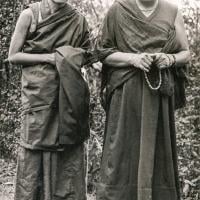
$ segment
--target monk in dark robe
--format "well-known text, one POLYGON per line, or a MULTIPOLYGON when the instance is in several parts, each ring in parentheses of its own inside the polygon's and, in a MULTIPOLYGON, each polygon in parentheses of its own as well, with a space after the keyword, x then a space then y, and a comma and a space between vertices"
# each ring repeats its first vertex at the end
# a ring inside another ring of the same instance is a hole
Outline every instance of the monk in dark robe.
POLYGON ((85 200, 85 186, 84 154, 83 141, 89 136, 89 95, 88 88, 81 74, 81 66, 83 66, 86 60, 85 54, 90 45, 89 38, 88 26, 84 17, 68 4, 66 0, 43 0, 40 2, 34 3, 22 12, 19 18, 11 41, 8 61, 12 64, 22 65, 22 128, 21 132, 17 171, 15 193, 15 200, 85 200))
POLYGON ((176 5, 169 1, 165 0, 116 0, 108 12, 104 22, 102 34, 101 45, 105 48, 111 48, 116 51, 103 60, 103 84, 102 88, 103 100, 106 111, 106 120, 104 144, 100 174, 100 180, 97 190, 97 200, 180 200, 177 161, 175 125, 174 118, 176 88, 176 72, 183 68, 190 58, 190 54, 182 17, 176 5))

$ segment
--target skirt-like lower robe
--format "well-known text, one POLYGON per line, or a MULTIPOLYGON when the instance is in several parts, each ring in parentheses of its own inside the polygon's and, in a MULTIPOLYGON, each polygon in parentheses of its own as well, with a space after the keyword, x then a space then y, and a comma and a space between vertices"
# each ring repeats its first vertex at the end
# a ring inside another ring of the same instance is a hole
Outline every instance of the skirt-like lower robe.
POLYGON ((36 150, 32 150, 21 148, 19 149, 16 181, 15 194, 14 200, 86 200, 85 189, 86 189, 85 182, 84 154, 84 145, 75 146, 70 146, 61 152, 52 152, 36 150))
POLYGON ((36 24, 35 30, 27 35, 23 51, 31 54, 56 53, 56 67, 47 63, 43 63, 22 68, 22 104, 23 108, 22 119, 21 146, 19 152, 15 192, 15 200, 86 200, 85 187, 84 150, 83 141, 88 135, 89 128, 88 123, 88 118, 89 96, 88 89, 81 75, 80 69, 81 65, 77 64, 80 59, 70 60, 73 53, 73 48, 80 48, 87 49, 89 45, 87 24, 85 18, 68 4, 67 4, 55 13, 51 14, 49 9, 47 0, 42 0, 40 7, 35 3, 30 5, 36 24), (70 46, 69 52, 67 51, 68 60, 61 59, 62 55, 57 49, 64 46, 70 46), (60 75, 56 68, 59 61, 59 69, 64 73, 60 75), (41 11, 42 21, 38 21, 39 10, 41 11), (68 73, 66 77, 63 77, 66 69, 68 73), (84 120, 79 120, 80 116, 84 116, 84 120), (84 114, 80 113, 82 108, 84 114), (76 95, 78 90, 78 96, 76 95))
MULTIPOLYGON (((159 90, 155 91, 151 90, 145 79, 144 72, 132 66, 121 68, 103 65, 103 85, 106 91, 106 117, 105 137, 100 174, 101 178, 97 190, 97 200, 176 200, 180 199, 179 191, 177 161, 176 148, 176 140, 174 116, 174 99, 173 88, 174 80, 172 71, 165 70, 162 74, 162 81, 164 74, 168 79, 168 84, 162 84, 163 91, 159 90)), ((179 52, 179 46, 176 40, 174 24, 177 11, 177 7, 164 0, 160 0, 156 9, 152 15, 148 17, 144 16, 137 6, 135 0, 117 0, 110 9, 105 19, 102 34, 102 46, 105 48, 112 48, 119 52, 132 53, 156 53, 160 52, 169 53, 179 52)), ((159 77, 154 63, 151 70, 148 74, 151 84, 157 85, 159 77)))
POLYGON ((105 140, 102 159, 101 172, 100 171, 101 178, 97 194, 98 200, 138 200, 138 195, 144 195, 143 199, 161 200, 178 199, 178 182, 176 154, 176 140, 174 122, 174 107, 172 98, 162 97, 156 92, 151 92, 144 81, 143 74, 138 72, 125 83, 114 91, 111 98, 107 112, 107 117, 105 131, 105 140), (144 179, 143 187, 139 187, 138 183, 144 179), (141 154, 143 159, 141 162, 141 154), (151 146, 152 142, 155 145, 151 146), (146 146, 143 149, 142 145, 146 146), (154 155, 153 160, 151 155, 154 155))

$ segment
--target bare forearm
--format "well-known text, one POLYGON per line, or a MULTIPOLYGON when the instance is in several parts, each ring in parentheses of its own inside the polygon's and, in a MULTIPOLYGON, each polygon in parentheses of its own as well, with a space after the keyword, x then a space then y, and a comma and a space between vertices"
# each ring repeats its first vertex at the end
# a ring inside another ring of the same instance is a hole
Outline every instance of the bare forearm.
POLYGON ((9 56, 8 59, 9 62, 13 64, 17 64, 25 66, 27 65, 31 65, 45 63, 51 63, 53 58, 52 59, 52 54, 32 54, 19 52, 19 53, 14 54, 9 56))
POLYGON ((176 54, 174 54, 174 55, 176 59, 176 65, 177 67, 187 64, 190 60, 190 51, 188 50, 184 50, 186 51, 182 51, 176 54))
POLYGON ((151 65, 153 61, 152 54, 144 53, 139 54, 131 53, 116 52, 107 57, 104 62, 106 64, 115 67, 123 68, 124 67, 133 67, 138 68, 144 71, 149 72, 150 68, 151 65))
POLYGON ((131 65, 131 61, 130 63, 131 57, 131 53, 115 52, 117 53, 114 53, 110 55, 105 59, 103 63, 110 66, 117 67, 127 67, 131 65))

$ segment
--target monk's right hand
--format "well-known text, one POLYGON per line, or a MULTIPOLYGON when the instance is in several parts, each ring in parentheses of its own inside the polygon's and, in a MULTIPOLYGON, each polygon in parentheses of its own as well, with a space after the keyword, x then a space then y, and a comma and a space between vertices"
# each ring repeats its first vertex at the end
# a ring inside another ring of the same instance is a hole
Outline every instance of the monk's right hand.
POLYGON ((46 54, 46 62, 54 66, 56 65, 56 62, 55 53, 50 53, 52 54, 46 54))
POLYGON ((139 54, 134 54, 130 55, 130 59, 129 61, 131 65, 142 70, 146 72, 149 72, 151 64, 152 64, 153 60, 152 55, 147 53, 143 53, 139 54))

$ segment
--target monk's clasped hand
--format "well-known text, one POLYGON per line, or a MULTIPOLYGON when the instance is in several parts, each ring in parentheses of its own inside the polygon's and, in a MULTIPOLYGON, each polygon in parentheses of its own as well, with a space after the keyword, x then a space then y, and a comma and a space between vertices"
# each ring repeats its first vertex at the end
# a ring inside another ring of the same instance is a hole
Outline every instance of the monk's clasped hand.
POLYGON ((55 53, 50 53, 52 54, 45 54, 46 58, 46 62, 54 66, 56 65, 56 62, 55 53))
POLYGON ((163 69, 168 68, 174 65, 176 61, 174 55, 172 54, 158 53, 156 53, 154 54, 155 58, 155 62, 158 68, 162 70, 163 69))
POLYGON ((131 61, 131 65, 142 70, 146 72, 149 72, 151 65, 153 61, 153 59, 151 55, 147 53, 142 53, 140 54, 134 54, 132 57, 131 61))

